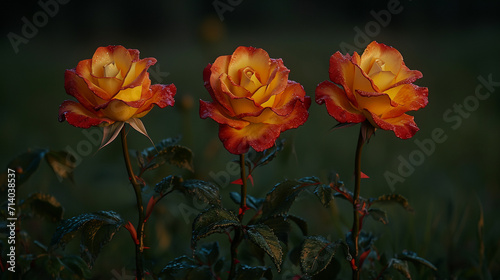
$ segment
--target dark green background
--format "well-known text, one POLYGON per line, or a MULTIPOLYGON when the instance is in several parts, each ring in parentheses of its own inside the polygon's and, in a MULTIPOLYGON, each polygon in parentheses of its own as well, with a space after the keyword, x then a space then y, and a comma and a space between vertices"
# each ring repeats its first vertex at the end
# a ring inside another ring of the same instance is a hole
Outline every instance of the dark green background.
MULTIPOLYGON (((209 180, 225 171, 227 163, 236 158, 225 150, 217 137, 217 123, 200 119, 198 113, 198 99, 208 100, 209 96, 203 86, 202 69, 221 55, 231 54, 239 45, 264 48, 273 58, 281 58, 291 71, 289 78, 302 84, 307 94, 313 98, 316 85, 328 77, 329 57, 344 44, 355 45, 359 31, 376 22, 372 12, 384 11, 390 1, 358 1, 326 4, 321 1, 243 1, 232 10, 223 13, 224 21, 220 20, 211 1, 72 1, 58 7, 57 13, 15 52, 7 36, 10 31, 22 36, 23 16, 32 22, 34 14, 42 10, 37 1, 10 1, 3 10, 1 51, 2 55, 0 127, 1 164, 6 165, 12 158, 30 148, 77 149, 87 138, 80 129, 57 121, 58 106, 69 97, 64 90, 64 70, 75 67, 80 60, 90 58, 97 47, 118 44, 141 50, 141 57, 155 57, 159 61, 151 70, 170 73, 160 81, 151 75, 153 83, 174 83, 178 88, 175 108, 155 109, 143 119, 153 141, 182 134, 182 144, 191 147, 195 155, 195 175, 173 167, 162 168, 147 177, 151 184, 170 174, 209 180), (189 106, 181 108, 182 99, 189 106)), ((500 22, 496 13, 500 7, 496 1, 418 1, 400 0, 401 13, 392 14, 388 25, 372 32, 368 39, 394 46, 402 53, 409 68, 422 71, 424 77, 415 83, 429 88, 429 106, 413 114, 420 130, 411 140, 400 140, 391 131, 378 131, 364 150, 362 170, 371 177, 362 182, 362 196, 369 197, 392 192, 384 176, 387 171, 397 173, 401 160, 417 149, 415 140, 431 139, 433 129, 442 129, 447 137, 402 183, 396 183, 394 191, 407 197, 415 210, 412 215, 397 207, 389 207, 390 224, 383 226, 369 220, 364 227, 379 236, 376 246, 381 252, 398 253, 405 249, 413 250, 438 266, 440 276, 479 279, 480 241, 485 245, 484 267, 490 270, 493 278, 500 276, 500 226, 498 222, 499 178, 499 86, 455 127, 443 117, 444 112, 474 97, 479 75, 500 82, 500 22), (481 209, 484 213, 484 226, 482 236, 478 232, 481 209)), ((248 193, 261 197, 282 179, 315 175, 326 181, 331 170, 338 171, 348 187, 352 184, 353 162, 358 126, 330 132, 336 121, 327 114, 325 107, 312 102, 309 119, 302 127, 282 134, 287 140, 286 148, 273 163, 255 172, 255 186, 248 193)), ((94 144, 75 172, 75 184, 58 181, 45 164, 18 193, 18 200, 36 191, 54 194, 65 208, 65 218, 85 212, 103 210, 114 210, 135 222, 133 192, 128 184, 118 141, 99 151, 94 144)), ((183 198, 165 198, 156 214, 158 218, 148 228, 150 245, 157 244, 146 256, 159 261, 153 265, 157 270, 176 256, 189 252, 190 227, 179 213, 183 198)), ((291 211, 309 220, 311 234, 322 234, 336 241, 350 228, 351 212, 345 201, 340 201, 331 209, 324 209, 311 194, 305 194, 291 211)), ((121 231, 98 259, 94 273, 111 279, 113 269, 133 268, 133 247, 125 231, 121 231)), ((26 230, 42 243, 48 244, 56 225, 39 220, 26 223, 26 230)), ((129 144, 131 148, 142 149, 150 145, 147 139, 133 132, 129 144)), ((232 185, 222 189, 223 196, 238 189, 232 185)))

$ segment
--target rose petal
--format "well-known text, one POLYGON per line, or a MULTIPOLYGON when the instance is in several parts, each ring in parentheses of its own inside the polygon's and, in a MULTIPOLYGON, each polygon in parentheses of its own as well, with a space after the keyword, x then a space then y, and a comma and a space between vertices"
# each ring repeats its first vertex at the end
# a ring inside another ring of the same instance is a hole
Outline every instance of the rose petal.
POLYGON ((158 61, 154 58, 145 58, 135 62, 133 62, 129 70, 124 79, 122 87, 124 88, 131 87, 135 87, 143 83, 144 79, 149 78, 149 74, 147 72, 148 68, 156 63, 158 61))
POLYGON ((284 66, 282 59, 271 59, 271 74, 267 82, 266 93, 266 98, 262 98, 256 102, 263 103, 272 96, 276 95, 282 92, 287 87, 288 79, 289 74, 290 70, 284 66))
POLYGON ((393 86, 396 78, 396 75, 389 71, 381 71, 369 77, 372 79, 373 85, 374 83, 379 90, 379 91, 383 92, 387 89, 393 86))
POLYGON ((72 125, 81 128, 88 128, 99 125, 105 122, 108 124, 114 123, 114 121, 110 119, 106 118, 100 116, 96 113, 88 110, 79 103, 72 101, 66 100, 60 105, 59 110, 59 121, 61 122, 65 120, 72 125))
POLYGON ((99 47, 94 54, 92 58, 91 63, 92 67, 91 72, 95 77, 104 77, 104 68, 107 64, 111 63, 115 63, 117 67, 121 72, 124 77, 128 71, 130 67, 131 63, 134 59, 138 59, 139 51, 131 49, 129 50, 122 46, 108 46, 106 47, 99 47))
POLYGON ((105 90, 99 86, 99 82, 97 78, 99 76, 94 76, 91 72, 91 60, 84 60, 80 61, 75 69, 76 74, 84 80, 88 87, 95 95, 101 99, 108 101, 117 93, 115 91, 109 92, 105 90))
MULTIPOLYGON (((246 97, 251 97, 253 93, 246 88, 241 86, 233 81, 227 74, 223 73, 220 77, 220 83, 222 92, 226 94, 231 98, 235 98, 237 97, 241 98, 246 97)), ((228 99, 223 99, 226 100, 228 99)))
MULTIPOLYGON (((290 114, 294 109, 296 101, 299 101, 305 104, 308 102, 310 103, 310 98, 305 95, 305 91, 302 86, 298 83, 293 81, 288 81, 287 86, 281 94, 277 95, 273 95, 274 101, 272 97, 267 103, 273 101, 265 106, 270 108, 272 111, 278 115, 283 116, 290 114)), ((309 104, 306 108, 307 109, 309 108, 309 104)))
POLYGON ((219 56, 213 64, 208 64, 204 71, 204 76, 205 86, 208 90, 208 86, 211 86, 209 92, 214 100, 215 100, 221 97, 214 94, 222 92, 220 79, 223 74, 227 75, 228 67, 230 60, 230 56, 219 56))
POLYGON ((318 85, 315 92, 316 94, 316 102, 321 105, 321 104, 326 103, 327 110, 330 115, 335 118, 338 122, 343 123, 347 122, 352 123, 357 123, 361 122, 365 120, 365 116, 353 106, 349 100, 346 96, 346 92, 333 83, 329 81, 324 81, 318 85))
POLYGON ((308 109, 310 105, 310 98, 306 97, 303 102, 297 98, 294 102, 290 102, 292 107, 288 114, 284 115, 280 115, 275 112, 272 108, 265 108, 262 113, 258 116, 248 116, 243 119, 247 120, 252 123, 262 123, 276 125, 280 125, 280 131, 285 131, 289 129, 296 128, 303 124, 307 120, 308 116, 308 109))
POLYGON ((360 65, 363 70, 366 71, 372 67, 376 60, 382 61, 384 65, 382 69, 385 71, 390 71, 396 76, 394 82, 394 86, 402 85, 400 84, 405 83, 411 83, 422 77, 422 72, 415 70, 410 70, 405 64, 402 56, 400 52, 394 48, 374 41, 367 46, 361 57, 361 63, 360 65))
MULTIPOLYGON (((353 91, 353 86, 355 75, 355 66, 351 60, 351 56, 349 54, 343 55, 338 51, 330 57, 330 65, 329 72, 330 80, 335 83, 342 86, 345 92, 347 98, 355 107, 358 105, 353 91)), ((353 55, 358 55, 355 51, 353 55)))
POLYGON ((96 104, 102 104, 106 102, 105 100, 101 99, 94 94, 88 87, 86 82, 80 77, 76 73, 75 69, 70 69, 65 71, 65 89, 68 94, 76 98, 80 104, 89 110, 95 109, 94 108, 96 104))
POLYGON ((404 139, 408 139, 414 136, 414 135, 419 129, 414 121, 414 117, 406 114, 404 114, 394 118, 381 118, 374 114, 367 111, 369 118, 370 123, 376 127, 386 130, 392 130, 398 138, 404 139))
POLYGON ((235 80, 240 80, 240 76, 241 74, 240 69, 243 69, 247 67, 251 67, 259 76, 259 78, 262 84, 266 84, 269 77, 270 65, 270 59, 268 54, 265 50, 252 47, 247 47, 239 46, 233 53, 230 60, 227 71, 228 75, 235 80))
POLYGON ((414 111, 425 107, 428 103, 428 88, 424 87, 420 87, 413 84, 405 84, 398 87, 392 88, 385 92, 390 96, 393 101, 399 105, 387 111, 382 114, 382 118, 391 118, 399 116, 404 113, 408 111, 414 111))
POLYGON ((374 41, 368 45, 365 50, 361 56, 361 62, 360 66, 364 71, 369 72, 376 60, 380 60, 383 64, 382 71, 391 71, 394 75, 398 74, 400 69, 403 64, 403 59, 401 53, 395 49, 391 47, 384 44, 376 43, 378 42, 374 41))
POLYGON ((241 80, 240 78, 239 86, 247 90, 248 92, 253 93, 262 86, 262 84, 257 76, 258 76, 258 73, 254 72, 253 68, 247 67, 243 69, 241 69, 241 80))
POLYGON ((219 137, 228 151, 234 154, 242 154, 248 152, 250 146, 259 152, 272 147, 279 136, 281 131, 279 125, 255 124, 251 124, 241 129, 236 129, 226 125, 220 125, 219 132, 219 137))
POLYGON ((252 99, 248 98, 234 98, 229 102, 231 102, 231 106, 233 109, 233 111, 236 116, 241 115, 256 113, 262 111, 263 108, 254 102, 252 99))
POLYGON ((110 102, 106 104, 107 106, 101 109, 104 115, 105 116, 116 121, 122 121, 122 122, 126 121, 136 114, 138 110, 138 108, 131 107, 130 105, 120 100, 115 100, 115 99, 110 101, 110 102))
POLYGON ((377 115, 381 115, 386 112, 390 110, 398 105, 396 102, 392 101, 388 94, 384 93, 376 92, 368 92, 360 90, 355 90, 356 96, 357 101, 358 99, 358 110, 366 109, 371 112, 377 115))
POLYGON ((151 97, 150 99, 146 100, 144 104, 139 108, 134 116, 136 118, 140 118, 147 114, 152 108, 156 105, 161 108, 165 108, 167 106, 174 106, 175 101, 174 97, 176 93, 176 88, 174 84, 166 85, 159 84, 155 84, 150 87, 151 97))
POLYGON ((205 119, 208 117, 212 118, 215 121, 220 124, 224 124, 232 127, 238 129, 240 129, 250 124, 249 122, 239 119, 232 118, 224 108, 214 102, 206 102, 200 99, 200 107, 199 112, 201 119, 205 119))
POLYGON ((362 70, 359 65, 355 64, 354 67, 354 79, 351 90, 359 90, 367 92, 380 92, 380 90, 373 80, 367 75, 367 73, 362 70))
POLYGON ((143 88, 142 86, 136 86, 138 87, 131 88, 127 88, 123 89, 116 93, 116 94, 113 98, 113 100, 120 100, 128 103, 129 102, 134 102, 134 103, 141 99, 143 88))

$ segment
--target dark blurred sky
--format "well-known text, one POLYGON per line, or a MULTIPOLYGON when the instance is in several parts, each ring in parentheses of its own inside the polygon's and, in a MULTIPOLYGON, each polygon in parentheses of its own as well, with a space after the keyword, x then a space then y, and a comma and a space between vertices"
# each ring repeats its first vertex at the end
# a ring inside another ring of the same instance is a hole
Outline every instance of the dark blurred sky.
POLYGON ((52 9, 52 3, 58 3, 58 10, 39 31, 46 38, 53 36, 61 36, 76 43, 102 39, 111 33, 115 36, 128 36, 136 39, 153 40, 157 36, 174 36, 170 39, 181 40, 191 39, 197 34, 190 31, 195 30, 206 16, 217 16, 215 6, 223 7, 224 3, 237 3, 233 11, 224 12, 225 24, 235 27, 241 26, 259 28, 264 28, 269 25, 290 28, 301 26, 311 26, 340 20, 346 23, 355 23, 372 19, 370 12, 384 10, 391 3, 405 8, 404 16, 394 16, 391 23, 403 26, 444 27, 462 27, 485 23, 498 23, 499 19, 497 14, 500 7, 499 1, 433 1, 429 0, 423 1, 397 0, 389 1, 300 1, 294 0, 256 1, 249 0, 183 1, 102 1, 60 0, 64 5, 54 0, 22 1, 7 1, 2 12, 2 32, 4 40, 7 32, 21 33, 22 16, 32 21, 35 14, 43 9, 40 3, 52 9))

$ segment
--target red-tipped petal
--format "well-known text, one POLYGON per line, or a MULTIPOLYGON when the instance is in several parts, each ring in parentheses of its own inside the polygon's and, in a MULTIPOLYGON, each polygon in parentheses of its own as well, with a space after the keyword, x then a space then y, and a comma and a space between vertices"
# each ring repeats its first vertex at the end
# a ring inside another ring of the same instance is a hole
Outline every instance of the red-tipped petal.
POLYGON ((243 120, 235 119, 231 118, 223 107, 214 102, 207 102, 200 99, 200 108, 199 113, 201 118, 205 119, 205 118, 209 117, 216 121, 217 123, 221 124, 225 124, 234 128, 239 129, 243 128, 249 124, 249 122, 243 120))
POLYGON ((235 129, 226 125, 220 125, 219 132, 219 137, 228 151, 234 154, 243 154, 248 152, 250 145, 257 151, 262 151, 273 146, 280 133, 280 125, 255 124, 251 124, 241 129, 235 129))
POLYGON ((374 126, 386 130, 392 130, 398 138, 404 139, 408 139, 414 136, 414 135, 419 129, 414 121, 414 117, 406 114, 400 115, 399 117, 383 119, 370 112, 368 116, 371 116, 370 121, 374 126))
POLYGON ((139 118, 146 114, 156 105, 161 108, 165 108, 167 106, 174 106, 175 101, 174 97, 176 93, 176 88, 174 84, 166 85, 159 84, 155 84, 150 87, 152 93, 152 97, 144 102, 144 103, 139 109, 134 117, 139 118))
MULTIPOLYGON (((339 52, 334 53, 330 59, 330 63, 329 72, 330 80, 336 84, 340 85, 344 89, 347 99, 352 102, 354 106, 357 106, 357 102, 354 95, 352 88, 355 78, 355 73, 356 71, 354 63, 351 61, 351 57, 349 54, 343 55, 339 52)), ((354 56, 358 55, 355 51, 354 56)))
POLYGON ((81 128, 88 128, 99 125, 105 123, 111 124, 115 121, 106 118, 98 117, 95 113, 90 111, 85 108, 79 103, 72 101, 66 100, 60 105, 59 110, 59 121, 61 122, 65 120, 72 125, 81 128))
POLYGON ((94 94, 88 87, 86 83, 82 78, 78 76, 75 69, 69 69, 65 71, 65 89, 68 94, 76 98, 81 105, 90 110, 95 108, 96 105, 106 102, 105 100, 101 99, 94 94))
POLYGON ((361 122, 365 120, 365 116, 352 105, 346 96, 345 91, 340 88, 336 85, 329 81, 324 81, 317 86, 316 91, 316 102, 321 105, 321 104, 326 103, 327 110, 329 114, 333 117, 339 122, 343 123, 347 122, 352 123, 357 123, 361 122))
POLYGON ((390 118, 397 117, 403 114, 408 111, 414 111, 420 109, 424 107, 428 104, 428 88, 424 87, 420 87, 413 84, 406 84, 401 86, 389 89, 385 92, 392 97, 392 101, 398 105, 395 107, 381 115, 384 118, 390 118))

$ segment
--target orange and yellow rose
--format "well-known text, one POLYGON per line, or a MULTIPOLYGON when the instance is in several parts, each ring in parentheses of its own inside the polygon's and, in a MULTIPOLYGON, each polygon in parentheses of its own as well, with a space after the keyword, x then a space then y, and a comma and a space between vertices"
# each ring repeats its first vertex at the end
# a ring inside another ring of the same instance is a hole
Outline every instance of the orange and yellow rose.
POLYGON ((405 112, 417 110, 426 106, 428 102, 428 88, 414 85, 413 82, 422 77, 422 73, 416 70, 411 70, 404 64, 402 55, 394 48, 375 42, 371 42, 360 57, 355 51, 352 57, 348 54, 342 55, 339 51, 331 56, 329 73, 331 81, 325 81, 319 84, 316 89, 316 103, 321 104, 326 103, 328 113, 340 123, 358 123, 367 120, 376 128, 393 131, 398 138, 405 139, 411 138, 419 129, 414 121, 414 117, 405 112))
POLYGON ((59 108, 59 121, 67 120, 71 125, 82 128, 88 128, 92 126, 106 126, 118 122, 125 122, 130 119, 143 117, 152 109, 155 104, 161 108, 168 106, 173 106, 176 87, 172 84, 168 85, 152 84, 149 78, 148 68, 156 63, 156 58, 139 59, 139 50, 127 49, 122 46, 98 47, 91 59, 80 61, 76 68, 65 71, 65 89, 68 94, 75 97, 77 101, 65 100, 59 108))
POLYGON ((310 105, 310 98, 306 96, 303 87, 298 83, 288 80, 289 69, 285 67, 281 59, 271 59, 265 50, 251 47, 238 47, 232 55, 218 57, 213 64, 209 64, 205 69, 203 77, 205 86, 212 98, 213 102, 206 102, 200 99, 200 114, 201 118, 209 117, 219 123, 219 137, 228 151, 234 154, 242 154, 248 151, 250 146, 257 151, 262 151, 273 146, 280 133, 289 129, 296 128, 304 123, 308 117, 308 109, 310 105))

